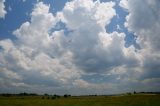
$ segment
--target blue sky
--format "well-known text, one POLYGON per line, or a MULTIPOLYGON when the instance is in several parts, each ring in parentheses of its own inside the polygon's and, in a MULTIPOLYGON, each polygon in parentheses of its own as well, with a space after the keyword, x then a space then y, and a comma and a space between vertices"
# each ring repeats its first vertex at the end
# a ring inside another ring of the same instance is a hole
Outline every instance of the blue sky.
MULTIPOLYGON (((0 39, 10 38, 12 39, 16 39, 12 32, 18 28, 23 22, 31 20, 30 19, 30 14, 33 8, 35 3, 37 3, 37 1, 29 0, 25 1, 21 0, 15 1, 17 0, 12 1, 12 2, 9 0, 5 2, 6 7, 5 7, 8 12, 8 13, 5 17, 5 19, 0 19, 0 23, 2 26, 1 30, 2 36, 0 36, 0 39), (10 25, 11 24, 13 25, 10 25)), ((114 31, 123 32, 128 36, 125 37, 126 43, 126 47, 127 47, 133 44, 133 45, 137 45, 135 41, 135 38, 133 33, 128 31, 124 26, 125 18, 128 13, 128 12, 118 5, 120 1, 116 1, 116 4, 114 8, 116 9, 117 15, 112 19, 110 24, 107 26, 106 27, 107 32, 111 33, 112 32, 114 31), (120 29, 117 28, 117 25, 119 25, 120 29)), ((62 10, 64 6, 67 1, 68 0, 55 0, 53 1, 47 0, 42 1, 46 4, 50 5, 50 12, 54 14, 58 13, 57 12, 62 10)), ((107 0, 101 0, 101 2, 107 2, 107 0)))
POLYGON ((160 19, 158 1, 142 0, 143 1, 134 0, 136 1, 128 0, 100 0, 102 1, 94 0, 57 0, 2 0, 0 3, 0 92, 21 92, 52 93, 62 94, 69 93, 74 95, 85 94, 111 94, 136 91, 158 91, 160 86, 160 64, 159 33, 159 26, 160 19))
MULTIPOLYGON (((31 20, 30 19, 30 14, 36 2, 38 1, 34 0, 26 0, 25 2, 22 0, 7 0, 5 3, 6 6, 5 7, 8 12, 8 14, 6 14, 5 19, 0 19, 1 28, 0 33, 3 35, 0 38, 1 39, 9 38, 13 38, 14 40, 14 37, 12 33, 15 30, 19 27, 20 27, 20 26, 23 22, 31 20), (11 10, 8 9, 11 8, 11 10)), ((61 1, 57 0, 52 1, 48 0, 45 0, 44 3, 49 4, 51 6, 50 11, 50 12, 55 13, 58 11, 62 10, 62 9, 66 2, 66 0, 59 0, 61 1)))

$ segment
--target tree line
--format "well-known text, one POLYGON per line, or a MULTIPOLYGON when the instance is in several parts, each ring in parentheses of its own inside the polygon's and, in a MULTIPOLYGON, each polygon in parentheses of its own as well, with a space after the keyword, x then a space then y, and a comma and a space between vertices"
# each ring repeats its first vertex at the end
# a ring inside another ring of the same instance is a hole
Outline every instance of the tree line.
MULTIPOLYGON (((11 93, 1 93, 0 96, 8 97, 15 96, 42 96, 42 99, 46 99, 46 98, 48 99, 53 98, 51 99, 63 97, 65 98, 70 97, 72 96, 70 94, 58 95, 57 94, 51 95, 46 93, 42 95, 35 93, 28 93, 24 92, 22 93, 13 94, 11 93)), ((160 92, 139 92, 133 91, 135 92, 131 92, 125 93, 129 95, 136 94, 160 94, 160 92)), ((84 95, 87 96, 99 96, 97 94, 95 95, 84 95)))
POLYGON ((51 95, 46 93, 42 95, 35 93, 29 93, 23 92, 25 93, 19 93, 15 94, 11 93, 1 93, 0 96, 8 97, 15 96, 42 96, 42 99, 45 98, 43 99, 48 98, 58 98, 63 97, 68 98, 66 97, 71 97, 71 95, 70 94, 58 95, 57 94, 51 95))

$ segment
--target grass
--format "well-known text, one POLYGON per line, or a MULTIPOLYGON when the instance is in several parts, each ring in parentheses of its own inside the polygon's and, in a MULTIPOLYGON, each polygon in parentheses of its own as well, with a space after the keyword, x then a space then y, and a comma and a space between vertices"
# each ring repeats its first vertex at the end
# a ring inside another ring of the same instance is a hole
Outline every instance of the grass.
POLYGON ((0 97, 0 106, 160 106, 160 95, 132 95, 128 96, 95 96, 90 96, 74 97, 70 97, 66 98, 62 97, 55 99, 47 99, 47 97, 44 99, 43 100, 41 96, 26 96, 21 97, 17 96, 9 97, 0 97))

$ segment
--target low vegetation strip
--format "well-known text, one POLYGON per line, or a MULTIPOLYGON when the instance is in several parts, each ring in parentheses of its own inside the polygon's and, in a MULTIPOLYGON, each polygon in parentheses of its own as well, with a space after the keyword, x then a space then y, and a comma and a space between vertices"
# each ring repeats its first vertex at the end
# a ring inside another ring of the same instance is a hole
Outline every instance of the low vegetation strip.
POLYGON ((78 96, 72 97, 74 96, 64 97, 65 96, 57 97, 53 98, 53 95, 52 97, 48 96, 14 96, 8 97, 0 96, 0 106, 160 106, 160 95, 125 95, 123 96, 78 96))

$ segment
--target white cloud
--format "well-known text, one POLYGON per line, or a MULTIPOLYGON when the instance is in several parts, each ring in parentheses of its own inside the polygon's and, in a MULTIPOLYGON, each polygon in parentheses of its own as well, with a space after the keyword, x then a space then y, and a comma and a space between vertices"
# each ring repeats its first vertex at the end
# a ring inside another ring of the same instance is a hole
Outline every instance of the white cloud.
POLYGON ((119 4, 122 8, 127 9, 129 8, 128 4, 128 0, 121 0, 119 4))
POLYGON ((110 22, 113 17, 116 16, 116 12, 114 8, 115 4, 114 2, 103 2, 88 0, 76 0, 67 2, 63 10, 54 15, 48 11, 50 7, 42 2, 38 2, 35 6, 31 14, 31 21, 23 23, 20 28, 13 32, 17 38, 15 41, 7 40, 0 40, 0 67, 3 67, 4 78, 0 79, 0 84, 7 83, 7 86, 24 87, 34 89, 38 87, 43 88, 40 91, 46 90, 47 91, 54 89, 52 88, 61 89, 64 93, 66 88, 72 89, 75 94, 78 90, 88 88, 87 92, 95 92, 95 91, 103 93, 106 89, 116 92, 120 92, 119 87, 123 89, 124 85, 129 87, 130 83, 136 83, 140 80, 142 76, 147 76, 144 72, 145 69, 157 68, 159 71, 159 44, 157 39, 159 38, 159 24, 151 19, 156 19, 159 23, 159 16, 156 11, 158 7, 157 3, 146 1, 146 5, 152 8, 152 11, 148 9, 147 13, 151 17, 146 17, 143 8, 138 3, 142 2, 137 0, 133 1, 121 1, 120 5, 125 8, 128 8, 129 14, 127 17, 126 27, 131 31, 135 33, 138 37, 137 41, 140 45, 142 49, 138 50, 133 46, 125 48, 125 34, 116 32, 111 33, 107 33, 105 28, 110 22), (89 78, 83 79, 85 76, 89 75, 93 76, 98 74, 103 81, 98 84, 95 82, 91 82, 89 78), (66 29, 70 31, 67 35, 64 28, 58 31, 53 31, 53 29, 59 21, 60 21, 66 25, 66 29), (15 76, 11 80, 7 79, 7 81, 3 80, 11 76, 15 76), (149 60, 155 64, 153 66, 148 60, 149 60), (141 18, 142 18, 146 21, 142 22, 141 18), (136 3, 138 5, 132 5, 136 3), (152 24, 152 27, 148 26, 152 24), (34 88, 31 88, 32 84, 34 88), (151 51, 154 50, 154 53, 151 51))
POLYGON ((151 46, 151 48, 156 49, 156 47, 159 51, 159 42, 158 42, 160 37, 159 36, 159 30, 158 30, 160 25, 159 24, 160 19, 158 18, 160 17, 158 9, 159 9, 159 1, 153 0, 152 2, 149 0, 143 1, 145 0, 140 1, 134 0, 136 1, 129 1, 130 8, 129 9, 130 14, 129 15, 127 18, 128 24, 128 29, 134 32, 135 32, 136 35, 139 36, 139 41, 143 47, 148 48, 150 47, 144 47, 147 46, 151 46), (144 3, 144 5, 142 6, 139 4, 144 3))
MULTIPOLYGON (((22 24, 20 28, 15 31, 14 32, 17 38, 16 43, 15 43, 10 40, 2 40, 0 41, 0 45, 2 49, 2 51, 0 54, 0 60, 1 66, 5 67, 6 70, 11 70, 9 71, 4 71, 6 75, 3 75, 7 77, 11 74, 17 78, 19 77, 15 74, 17 73, 21 75, 22 75, 22 82, 17 82, 21 84, 22 83, 30 83, 30 81, 29 77, 33 78, 31 80, 37 80, 35 82, 39 82, 38 79, 39 80, 43 79, 45 83, 45 81, 50 80, 49 83, 54 85, 54 83, 68 84, 72 80, 76 78, 79 78, 79 74, 78 70, 75 66, 71 64, 72 54, 71 52, 65 50, 65 54, 61 53, 61 57, 58 56, 61 51, 56 51, 56 49, 61 49, 61 36, 63 35, 62 31, 55 33, 57 32, 55 32, 50 35, 49 34, 49 30, 56 24, 56 20, 53 14, 49 13, 49 6, 46 5, 41 2, 36 5, 31 14, 31 22, 26 22, 22 24), (54 39, 52 39, 52 36, 54 36, 54 39), (35 77, 36 74, 39 77, 35 77)), ((34 85, 34 81, 32 81, 34 85)))
POLYGON ((87 24, 90 24, 90 26, 92 21, 95 25, 96 24, 101 25, 104 30, 105 30, 104 27, 105 25, 110 23, 112 17, 116 15, 116 13, 113 7, 116 4, 113 2, 100 3, 99 1, 94 2, 91 0, 83 1, 85 0, 76 0, 71 2, 66 3, 66 4, 63 10, 63 13, 66 20, 65 20, 67 24, 67 27, 71 29, 75 29, 81 27, 82 27, 87 24))
POLYGON ((4 4, 5 0, 0 0, 0 18, 4 18, 6 13, 7 13, 5 9, 5 5, 4 4))
MULTIPOLYGON (((67 3, 62 12, 60 12, 55 16, 51 13, 49 13, 49 6, 44 4, 40 2, 36 4, 31 15, 31 22, 26 22, 21 25, 20 28, 13 32, 17 36, 16 44, 10 40, 2 40, 0 43, 3 52, 1 52, 1 64, 9 70, 21 75, 22 79, 18 82, 11 81, 12 84, 17 83, 21 85, 26 84, 26 85, 39 83, 39 87, 43 84, 50 86, 70 85, 71 87, 74 80, 81 81, 83 80, 80 77, 85 73, 83 72, 89 73, 96 72, 100 70, 102 72, 108 70, 107 68, 111 65, 105 66, 108 62, 110 64, 114 63, 114 59, 124 58, 123 54, 121 49, 124 47, 124 34, 117 33, 109 34, 105 32, 105 25, 109 23, 112 18, 116 15, 114 8, 113 10, 114 3, 112 2, 102 3, 89 0, 86 2, 78 0, 67 3), (72 31, 67 38, 63 30, 59 31, 51 32, 50 31, 56 24, 56 23, 61 20, 66 23, 67 27, 71 30, 73 29, 73 33, 72 31), (68 5, 73 5, 73 13, 68 9, 68 5), (115 52, 119 52, 121 54, 116 57, 111 55, 115 52), (80 17, 82 18, 77 18, 77 13, 80 17), (97 65, 102 64, 102 68, 97 65), (96 70, 91 70, 92 68, 96 68, 96 70), (88 50, 92 51, 91 55, 88 50), (82 49, 76 49, 80 47, 82 49), (106 58, 105 55, 109 55, 106 58), (87 57, 90 55, 92 57, 87 57)), ((121 64, 118 61, 117 64, 121 64)), ((78 84, 80 88, 81 85, 78 84)))
POLYGON ((56 24, 55 16, 54 18, 53 14, 49 13, 49 6, 46 5, 41 2, 37 4, 34 9, 32 13, 31 14, 31 24, 30 22, 26 22, 22 24, 20 28, 15 31, 14 33, 20 42, 25 44, 26 46, 26 44, 36 48, 38 47, 42 47, 43 48, 44 46, 48 46, 50 38, 49 37, 48 31, 56 24))
POLYGON ((88 73, 97 72, 104 72, 108 71, 113 67, 118 65, 125 64, 125 60, 126 62, 127 60, 123 52, 124 46, 125 41, 124 40, 125 34, 121 33, 114 32, 110 34, 106 33, 105 26, 109 24, 111 20, 116 14, 116 13, 113 7, 116 4, 113 2, 100 3, 99 1, 93 2, 89 0, 85 2, 78 0, 76 0, 71 2, 67 3, 63 10, 63 20, 67 25, 67 27, 73 31, 70 35, 71 42, 70 43, 69 49, 73 52, 74 59, 73 60, 77 67, 88 73), (120 53, 117 56, 116 53, 120 53), (77 48, 81 48, 82 49, 77 49, 77 48))
POLYGON ((5 68, 1 68, 0 72, 2 75, 3 73, 5 77, 9 79, 14 79, 21 80, 22 79, 21 76, 20 76, 16 73, 12 71, 8 70, 5 68))
MULTIPOLYGON (((135 54, 137 54, 141 57, 138 58, 141 59, 141 74, 138 78, 147 81, 151 78, 156 79, 160 77, 160 71, 159 73, 160 67, 160 60, 159 62, 160 56, 160 44, 159 42, 160 38, 159 33, 160 35, 159 27, 160 29, 160 18, 159 11, 158 11, 160 8, 159 6, 160 2, 155 0, 140 0, 142 1, 136 0, 129 0, 128 5, 129 3, 129 9, 128 7, 129 14, 126 18, 127 22, 125 24, 129 31, 133 32, 137 37, 137 43, 140 45, 141 49, 135 54)), ((150 85, 148 82, 148 86, 150 85)))

